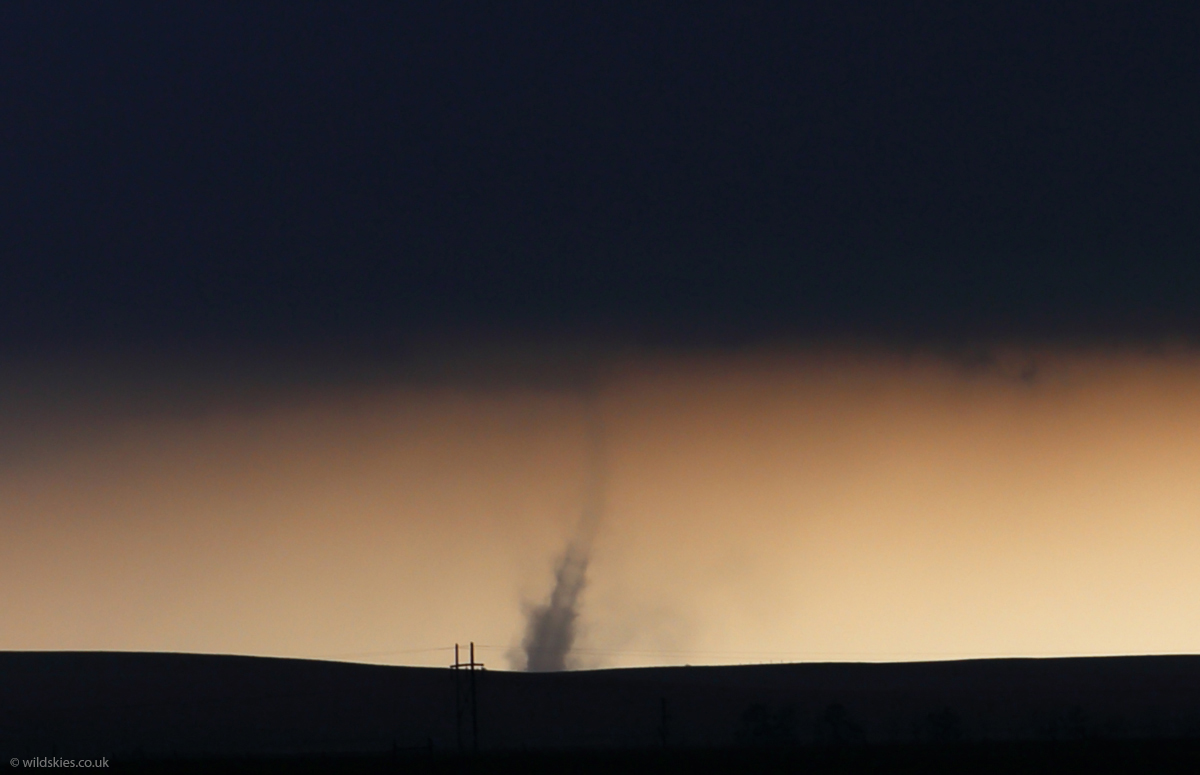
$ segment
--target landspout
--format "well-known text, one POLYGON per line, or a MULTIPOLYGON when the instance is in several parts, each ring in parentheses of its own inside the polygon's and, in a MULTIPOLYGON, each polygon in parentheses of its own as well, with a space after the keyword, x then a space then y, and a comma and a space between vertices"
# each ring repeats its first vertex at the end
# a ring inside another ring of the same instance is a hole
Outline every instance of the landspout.
POLYGON ((587 478, 583 508, 579 522, 555 568, 554 585, 548 600, 528 610, 525 634, 522 643, 525 659, 525 670, 532 672, 562 671, 571 667, 571 659, 577 636, 581 597, 587 585, 587 575, 595 533, 603 515, 605 479, 603 432, 597 402, 594 396, 589 401, 587 478))

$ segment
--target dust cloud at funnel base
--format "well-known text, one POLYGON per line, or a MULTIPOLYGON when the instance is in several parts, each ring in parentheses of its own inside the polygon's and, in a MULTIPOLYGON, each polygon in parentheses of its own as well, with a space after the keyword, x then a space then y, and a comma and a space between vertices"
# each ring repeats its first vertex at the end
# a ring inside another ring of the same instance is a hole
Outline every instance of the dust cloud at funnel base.
POLYGON ((579 613, 580 597, 585 588, 588 563, 588 548, 572 542, 556 566, 554 586, 548 602, 532 607, 527 613, 527 628, 522 643, 523 669, 532 672, 560 671, 569 668, 568 660, 576 639, 576 629, 579 613))
POLYGON ((526 628, 519 652, 509 658, 511 666, 531 672, 561 671, 573 667, 571 653, 576 641, 582 595, 587 585, 587 576, 593 543, 604 510, 606 478, 604 454, 604 432, 597 392, 593 389, 587 400, 587 479, 584 494, 585 501, 579 522, 555 568, 554 583, 548 600, 544 603, 526 607, 526 628))

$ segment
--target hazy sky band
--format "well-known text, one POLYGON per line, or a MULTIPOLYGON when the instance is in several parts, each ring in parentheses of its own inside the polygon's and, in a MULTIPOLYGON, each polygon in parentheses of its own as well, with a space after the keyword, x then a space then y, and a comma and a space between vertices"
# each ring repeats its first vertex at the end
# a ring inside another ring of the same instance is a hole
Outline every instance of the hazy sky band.
MULTIPOLYGON (((579 624, 581 664, 757 661, 746 654, 806 654, 848 658, 1195 651, 1200 629, 1186 593, 1196 585, 1193 557, 1200 548, 1196 393, 1200 363, 1191 351, 996 351, 987 363, 844 349, 679 356, 629 355, 600 364, 608 465, 605 520, 597 530, 579 624)), ((521 641, 523 606, 539 603, 587 496, 587 401, 574 390, 526 384, 362 382, 330 386, 279 385, 240 401, 233 370, 221 389, 180 403, 186 410, 118 414, 81 403, 36 407, 19 419, 37 433, 11 435, 0 473, 4 528, 5 620, 4 648, 139 649, 329 656, 402 652, 471 639, 494 646, 493 665, 521 641)), ((440 665, 444 653, 357 657, 440 665)), ((159 387, 159 406, 172 407, 178 397, 159 387)))

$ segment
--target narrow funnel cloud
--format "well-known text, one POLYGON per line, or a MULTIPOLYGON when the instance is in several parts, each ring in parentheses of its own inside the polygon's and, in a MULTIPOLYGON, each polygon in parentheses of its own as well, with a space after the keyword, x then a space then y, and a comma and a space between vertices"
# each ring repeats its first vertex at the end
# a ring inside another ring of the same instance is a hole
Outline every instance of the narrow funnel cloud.
POLYGON ((525 670, 532 672, 560 671, 567 669, 570 655, 576 639, 581 594, 585 589, 594 536, 603 512, 603 499, 605 479, 602 424, 597 401, 594 393, 588 400, 588 466, 584 505, 579 522, 555 570, 555 583, 548 601, 529 610, 522 646, 525 654, 525 670))

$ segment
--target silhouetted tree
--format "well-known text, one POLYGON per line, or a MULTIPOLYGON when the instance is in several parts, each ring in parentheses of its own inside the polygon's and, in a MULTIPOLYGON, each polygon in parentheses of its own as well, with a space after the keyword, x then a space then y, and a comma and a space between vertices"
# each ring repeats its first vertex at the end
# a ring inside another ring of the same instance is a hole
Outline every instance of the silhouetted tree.
POLYGON ((736 737, 740 745, 771 746, 793 744, 796 740, 796 708, 790 705, 773 712, 767 705, 755 703, 742 713, 736 737))
POLYGON ((959 716, 949 707, 945 707, 939 710, 929 713, 926 719, 930 740, 941 743, 954 742, 962 739, 961 725, 959 716))
POLYGON ((818 720, 816 725, 817 739, 821 742, 828 744, 838 745, 861 742, 863 738, 863 730, 853 719, 847 709, 839 703, 832 703, 827 707, 818 720))
POLYGON ((1082 739, 1090 737, 1089 720, 1084 710, 1080 706, 1075 705, 1067 712, 1064 725, 1066 737, 1070 739, 1082 739))

